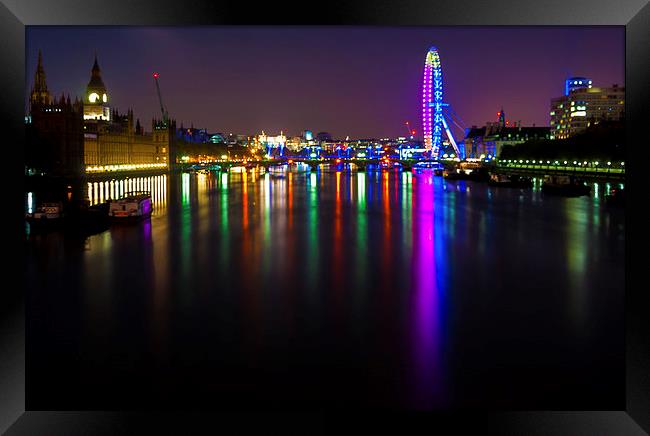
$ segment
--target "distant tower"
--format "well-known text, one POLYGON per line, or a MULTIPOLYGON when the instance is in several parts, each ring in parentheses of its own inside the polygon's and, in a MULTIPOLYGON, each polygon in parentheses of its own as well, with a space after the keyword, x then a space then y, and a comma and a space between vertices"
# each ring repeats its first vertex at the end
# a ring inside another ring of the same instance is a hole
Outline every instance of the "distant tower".
POLYGON ((111 113, 108 104, 108 97, 106 89, 101 76, 101 72, 98 63, 96 55, 91 74, 91 78, 87 86, 86 93, 84 100, 84 120, 99 120, 110 121, 111 117, 111 113))
POLYGON ((51 97, 47 87, 46 78, 42 62, 42 54, 39 48, 38 57, 38 63, 34 78, 34 84, 31 91, 30 98, 30 103, 32 106, 38 104, 43 105, 47 105, 51 103, 51 97))
POLYGON ((503 108, 504 107, 502 107, 499 113, 498 123, 500 127, 505 127, 506 125, 505 114, 503 108))
MULTIPOLYGON (((41 52, 39 51, 37 68, 34 77, 34 83, 31 91, 29 115, 26 119, 26 142, 24 151, 26 169, 28 173, 42 173, 54 175, 77 176, 83 174, 84 145, 83 122, 80 104, 76 101, 74 106, 69 97, 62 93, 60 97, 51 96, 47 87, 41 52)), ((84 198, 82 192, 78 198, 84 198)))

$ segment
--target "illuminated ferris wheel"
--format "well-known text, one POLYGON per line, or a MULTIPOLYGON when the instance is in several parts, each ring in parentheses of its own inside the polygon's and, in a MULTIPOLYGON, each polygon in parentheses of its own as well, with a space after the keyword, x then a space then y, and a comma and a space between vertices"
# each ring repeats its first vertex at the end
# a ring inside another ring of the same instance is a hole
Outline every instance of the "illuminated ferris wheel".
POLYGON ((443 108, 448 106, 443 100, 443 80, 440 57, 436 47, 431 47, 428 52, 426 57, 424 70, 422 90, 422 118, 424 141, 425 148, 429 150, 433 159, 437 159, 439 156, 440 148, 442 144, 442 133, 444 128, 448 139, 455 151, 457 157, 461 156, 457 145, 450 131, 443 112, 443 108))

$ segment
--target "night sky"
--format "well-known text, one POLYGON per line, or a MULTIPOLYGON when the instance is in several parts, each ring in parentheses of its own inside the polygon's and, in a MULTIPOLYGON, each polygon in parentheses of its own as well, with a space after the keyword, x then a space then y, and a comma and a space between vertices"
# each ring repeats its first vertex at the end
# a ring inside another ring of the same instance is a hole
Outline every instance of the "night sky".
POLYGON ((123 113, 130 106, 148 131, 151 118, 161 116, 152 73, 158 71, 163 100, 171 117, 187 126, 206 128, 211 132, 255 134, 260 132, 298 135, 303 130, 328 131, 338 138, 350 137, 372 138, 403 136, 406 132, 405 121, 410 121, 420 135, 420 86, 425 56, 430 46, 438 46, 442 63, 446 100, 462 120, 464 128, 496 120, 496 112, 503 106, 507 119, 527 125, 548 126, 550 98, 563 95, 565 77, 574 75, 590 77, 596 86, 624 85, 624 27, 612 27, 261 27, 226 26, 212 27, 172 27, 28 26, 26 33, 26 93, 32 88, 39 47, 42 51, 49 90, 56 95, 84 96, 96 52, 111 104, 123 113))

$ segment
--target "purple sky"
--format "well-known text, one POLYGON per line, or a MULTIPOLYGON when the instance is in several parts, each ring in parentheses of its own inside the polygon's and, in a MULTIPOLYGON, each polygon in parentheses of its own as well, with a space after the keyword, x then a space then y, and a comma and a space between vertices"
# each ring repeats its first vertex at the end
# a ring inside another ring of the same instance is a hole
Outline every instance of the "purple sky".
POLYGON ((624 85, 624 27, 417 27, 307 26, 303 27, 239 26, 173 27, 28 26, 26 33, 26 85, 28 93, 33 83, 38 50, 42 49, 48 87, 57 95, 63 92, 82 97, 89 79, 96 51, 111 105, 124 113, 129 106, 148 130, 151 117, 161 115, 151 72, 158 71, 163 100, 170 114, 177 122, 226 133, 278 133, 282 129, 287 135, 296 135, 305 129, 330 132, 335 137, 394 137, 406 134, 405 121, 410 121, 420 135, 420 90, 424 59, 429 47, 435 45, 440 50, 445 88, 445 98, 467 127, 495 120, 497 111, 503 106, 507 119, 527 125, 548 125, 549 99, 563 94, 565 78, 572 75, 590 77, 596 86, 624 85))

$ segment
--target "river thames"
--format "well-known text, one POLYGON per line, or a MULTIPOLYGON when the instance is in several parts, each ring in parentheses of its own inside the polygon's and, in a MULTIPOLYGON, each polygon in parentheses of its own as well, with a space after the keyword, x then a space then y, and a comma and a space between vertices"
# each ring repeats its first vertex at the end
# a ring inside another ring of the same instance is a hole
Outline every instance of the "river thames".
POLYGON ((537 180, 533 189, 512 189, 433 176, 432 172, 336 172, 323 168, 318 171, 280 173, 238 172, 181 173, 89 184, 89 197, 94 204, 132 189, 151 190, 154 203, 152 219, 87 236, 61 232, 27 233, 27 410, 132 409, 422 409, 477 408, 485 409, 624 410, 624 210, 605 204, 604 197, 614 184, 593 184, 590 196, 571 198, 544 195, 537 180))

